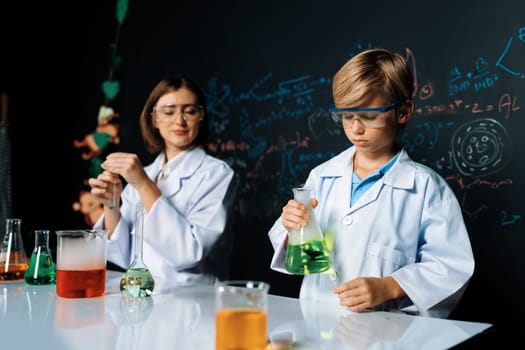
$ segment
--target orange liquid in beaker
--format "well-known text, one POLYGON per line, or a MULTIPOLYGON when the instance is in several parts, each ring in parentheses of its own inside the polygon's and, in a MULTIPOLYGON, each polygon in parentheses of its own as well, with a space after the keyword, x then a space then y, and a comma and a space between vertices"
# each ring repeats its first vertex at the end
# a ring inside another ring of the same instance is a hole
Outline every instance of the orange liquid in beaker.
POLYGON ((57 295, 66 298, 85 298, 102 296, 105 292, 106 274, 105 267, 104 269, 82 270, 56 270, 56 291, 57 295))
POLYGON ((215 350, 232 350, 236 349, 251 350, 265 350, 267 346, 267 328, 266 315, 262 310, 246 309, 224 309, 216 312, 216 345, 215 350))

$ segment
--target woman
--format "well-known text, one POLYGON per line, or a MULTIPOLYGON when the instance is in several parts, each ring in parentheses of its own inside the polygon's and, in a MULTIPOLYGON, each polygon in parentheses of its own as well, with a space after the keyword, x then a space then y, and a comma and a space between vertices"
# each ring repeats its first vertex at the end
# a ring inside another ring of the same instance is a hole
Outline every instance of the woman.
POLYGON ((101 166, 104 170, 98 177, 89 179, 92 194, 103 204, 104 213, 93 227, 109 229, 108 261, 126 269, 131 261, 132 237, 136 229, 134 225, 137 205, 142 205, 147 213, 144 218, 143 260, 155 279, 180 282, 213 284, 216 278, 225 278, 229 269, 231 242, 227 228, 234 201, 236 185, 234 172, 228 164, 207 154, 204 149, 207 138, 208 125, 205 107, 205 98, 198 86, 187 77, 176 77, 160 81, 152 90, 146 102, 140 117, 141 132, 147 149, 150 153, 158 155, 151 165, 143 167, 137 154, 118 152, 109 154, 101 166), (119 175, 128 183, 123 191, 119 175), (216 259, 214 250, 222 249, 220 258, 216 259), (121 202, 113 200, 120 197, 121 202))
MULTIPOLYGON (((333 241, 332 261, 333 269, 327 273, 305 275, 300 289, 300 298, 326 302, 335 302, 356 312, 368 309, 415 311, 423 315, 447 317, 459 301, 474 270, 474 260, 470 242, 457 198, 444 179, 432 169, 411 160, 408 154, 396 141, 396 137, 413 115, 414 79, 406 60, 400 55, 381 49, 363 51, 346 63, 334 76, 332 88, 335 106, 330 109, 332 117, 344 130, 345 135, 353 145, 338 155, 314 168, 308 176, 305 186, 311 188, 316 217, 329 243, 333 241)), ((289 231, 299 228, 307 222, 308 214, 304 205, 292 199, 282 208, 282 213, 268 233, 275 251, 271 264, 272 268, 282 272, 289 231)))

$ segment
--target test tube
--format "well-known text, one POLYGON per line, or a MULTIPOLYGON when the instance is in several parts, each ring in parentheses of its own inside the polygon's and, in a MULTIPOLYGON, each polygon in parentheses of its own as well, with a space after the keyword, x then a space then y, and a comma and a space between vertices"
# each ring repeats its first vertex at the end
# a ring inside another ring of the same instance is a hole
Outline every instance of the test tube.
POLYGON ((117 206, 117 204, 118 198, 116 194, 117 184, 115 183, 111 183, 112 192, 111 193, 111 202, 109 206, 109 209, 114 210, 117 206))

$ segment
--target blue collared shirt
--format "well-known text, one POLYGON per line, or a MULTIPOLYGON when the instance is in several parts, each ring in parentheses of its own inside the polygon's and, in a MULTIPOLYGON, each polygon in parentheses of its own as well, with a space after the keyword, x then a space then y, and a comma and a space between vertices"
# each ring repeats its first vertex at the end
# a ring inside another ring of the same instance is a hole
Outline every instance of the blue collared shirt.
POLYGON ((385 173, 391 168, 399 156, 399 151, 393 158, 381 167, 375 172, 371 174, 362 180, 361 180, 354 171, 352 178, 351 192, 350 201, 350 207, 352 207, 357 200, 375 183, 382 178, 385 173))

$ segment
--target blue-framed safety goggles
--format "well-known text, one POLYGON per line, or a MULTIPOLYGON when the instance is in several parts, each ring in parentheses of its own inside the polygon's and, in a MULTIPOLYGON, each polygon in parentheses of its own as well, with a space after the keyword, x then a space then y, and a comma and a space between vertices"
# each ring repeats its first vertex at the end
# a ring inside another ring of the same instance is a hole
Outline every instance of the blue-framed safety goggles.
POLYGON ((396 107, 407 100, 404 98, 387 106, 382 107, 360 108, 336 108, 334 105, 330 106, 328 110, 332 118, 336 124, 344 128, 352 128, 354 120, 358 120, 363 127, 368 128, 380 128, 386 125, 385 113, 390 110, 396 107))

